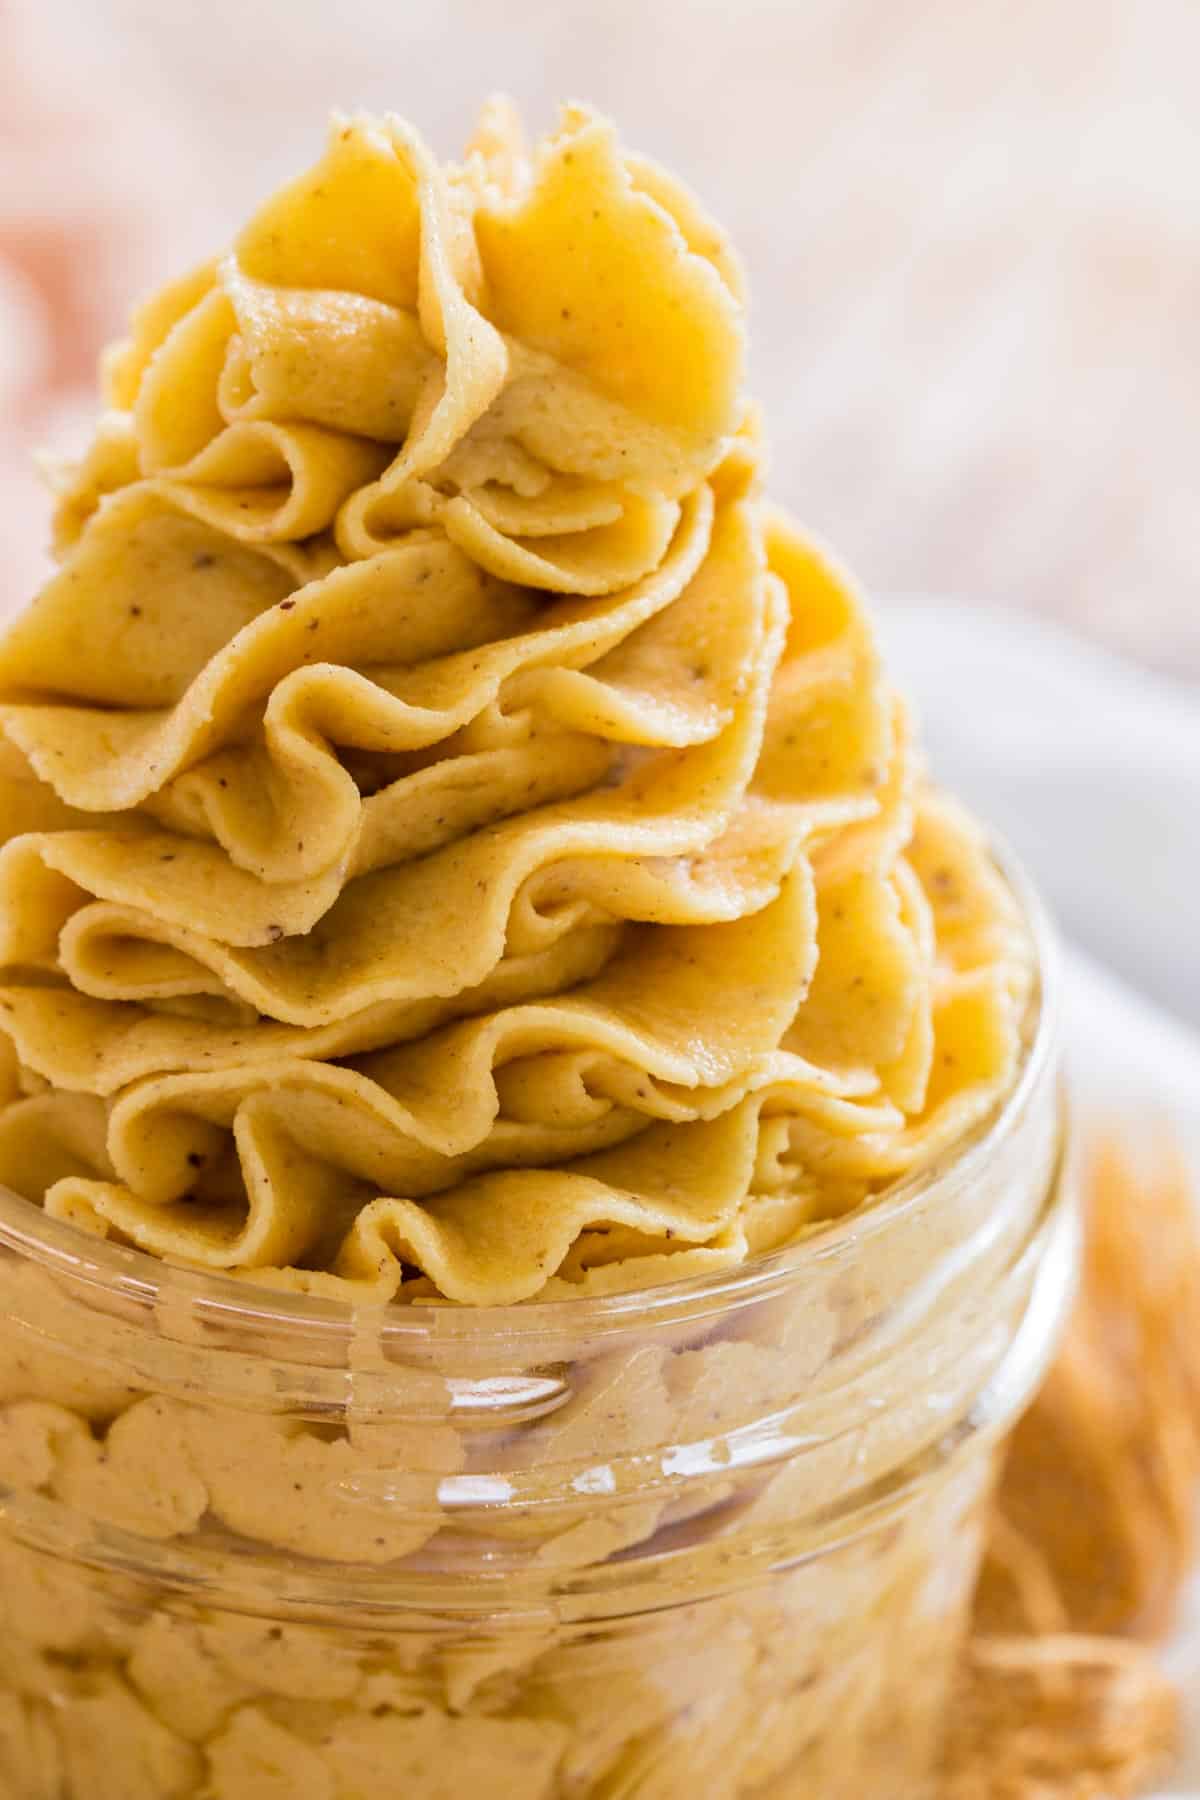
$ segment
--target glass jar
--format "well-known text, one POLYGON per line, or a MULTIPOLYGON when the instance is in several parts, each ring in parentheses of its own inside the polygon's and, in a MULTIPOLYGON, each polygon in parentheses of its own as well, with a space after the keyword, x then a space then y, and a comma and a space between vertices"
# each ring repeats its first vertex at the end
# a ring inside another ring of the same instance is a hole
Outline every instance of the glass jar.
POLYGON ((616 1800, 916 1800, 927 1793, 940 1718, 966 1618, 998 1447, 1043 1375, 1071 1289, 1078 1233, 1064 1178, 1053 999, 1042 927, 1043 976, 1020 1079, 999 1115, 950 1156, 857 1214, 738 1270, 605 1298, 476 1311, 441 1305, 361 1309, 174 1268, 51 1220, 14 1196, 0 1194, 0 1789, 8 1800, 556 1800, 585 1796, 616 1800))

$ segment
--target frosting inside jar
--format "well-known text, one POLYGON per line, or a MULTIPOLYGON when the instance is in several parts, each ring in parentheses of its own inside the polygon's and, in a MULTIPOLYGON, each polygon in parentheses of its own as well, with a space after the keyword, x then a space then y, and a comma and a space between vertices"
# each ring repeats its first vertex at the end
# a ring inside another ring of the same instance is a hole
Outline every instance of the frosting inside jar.
POLYGON ((738 264, 719 230, 669 175, 624 151, 606 121, 575 108, 530 153, 505 109, 490 109, 460 165, 443 166, 400 120, 336 119, 321 161, 259 209, 225 255, 150 299, 105 364, 107 411, 81 464, 60 473, 55 535, 62 566, 0 643, 1 1180, 50 1212, 159 1255, 302 1291, 485 1305, 617 1291, 739 1263, 855 1208, 985 1118, 1013 1080, 1032 971, 1025 929, 975 825, 929 788, 852 582, 823 549, 765 500, 762 432, 743 391, 744 297, 738 264))

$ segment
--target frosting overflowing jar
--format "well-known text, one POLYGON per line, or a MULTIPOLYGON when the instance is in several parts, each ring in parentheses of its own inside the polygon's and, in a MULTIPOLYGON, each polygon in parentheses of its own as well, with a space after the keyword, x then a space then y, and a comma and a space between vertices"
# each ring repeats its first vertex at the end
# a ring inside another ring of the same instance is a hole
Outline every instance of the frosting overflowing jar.
POLYGON ((105 363, 106 411, 86 458, 58 474, 57 573, 0 642, 0 1297, 0 1542, 7 1644, 0 1656, 0 1773, 16 1800, 382 1800, 388 1795, 903 1797, 924 1793, 997 1447, 1049 1354, 1070 1275, 1048 968, 1037 913, 969 817, 929 787, 849 577, 764 497, 762 430, 742 391, 744 290, 734 255, 688 193, 577 108, 530 154, 507 107, 491 107, 460 165, 443 167, 399 120, 336 120, 321 162, 259 210, 226 255, 148 301, 105 363))

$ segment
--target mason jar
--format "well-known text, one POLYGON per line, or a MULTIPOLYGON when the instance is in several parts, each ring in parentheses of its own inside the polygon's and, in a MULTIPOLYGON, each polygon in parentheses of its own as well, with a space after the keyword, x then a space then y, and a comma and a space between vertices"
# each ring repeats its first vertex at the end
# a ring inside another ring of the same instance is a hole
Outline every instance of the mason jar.
POLYGON ((52 1220, 15 1195, 0 1193, 0 1789, 8 1800, 692 1800, 918 1800, 927 1793, 949 1683, 962 1640, 999 1449, 1046 1368, 1072 1286, 1078 1230, 1065 1173, 1052 974, 1044 927, 1028 902, 1042 967, 1018 1080, 998 1114, 940 1162, 787 1249, 715 1275, 597 1298, 478 1310, 443 1304, 359 1308, 172 1266, 52 1220))

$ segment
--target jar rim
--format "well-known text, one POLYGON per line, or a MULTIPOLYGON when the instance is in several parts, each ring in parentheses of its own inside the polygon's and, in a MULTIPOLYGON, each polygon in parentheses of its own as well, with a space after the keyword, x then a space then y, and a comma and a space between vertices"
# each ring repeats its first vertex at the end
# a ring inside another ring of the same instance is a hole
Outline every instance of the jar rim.
POLYGON ((77 1284, 97 1287, 152 1310, 168 1300, 191 1305, 214 1323, 270 1331, 275 1338, 354 1339, 368 1315, 378 1344, 411 1351, 416 1343, 468 1339, 477 1350, 492 1342, 509 1354, 569 1330, 600 1335, 742 1305, 781 1292, 825 1261, 845 1256, 849 1247, 875 1239, 943 1186, 949 1190, 969 1181, 1019 1125, 1030 1096, 1045 1078, 1057 1038, 1061 978, 1057 935, 1047 909, 1017 856, 1002 838, 989 831, 989 854, 1019 906, 1033 949, 1036 984, 1018 1074, 1000 1104, 981 1123, 937 1157, 886 1187, 869 1205, 819 1226, 799 1241, 731 1267, 606 1295, 526 1301, 517 1305, 395 1304, 276 1290, 231 1275, 158 1258, 145 1251, 94 1236, 67 1220, 56 1219, 11 1189, 0 1185, 0 1249, 77 1284))

